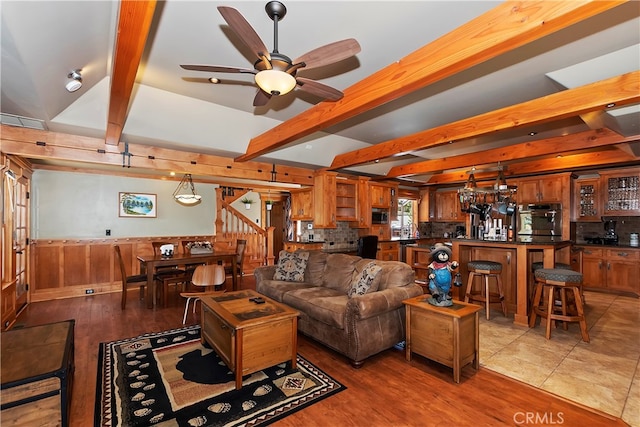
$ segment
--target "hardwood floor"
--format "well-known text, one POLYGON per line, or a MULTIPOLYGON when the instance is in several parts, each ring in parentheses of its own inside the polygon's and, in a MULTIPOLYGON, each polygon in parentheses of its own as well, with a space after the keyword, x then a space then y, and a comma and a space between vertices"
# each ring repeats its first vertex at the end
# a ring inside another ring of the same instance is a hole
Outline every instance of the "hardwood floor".
MULTIPOLYGON (((477 373, 470 365, 462 370, 461 384, 454 383, 451 369, 416 355, 407 363, 403 351, 390 349, 367 360, 361 369, 353 369, 345 358, 310 339, 300 335, 298 352, 346 386, 347 390, 295 413, 276 423, 277 426, 325 426, 329 425, 358 426, 473 426, 526 425, 604 426, 627 425, 620 420, 578 405, 522 383, 481 368, 477 373)), ((169 307, 149 310, 139 298, 136 290, 131 290, 126 310, 120 310, 120 297, 118 293, 36 303, 29 305, 20 315, 15 327, 30 326, 74 318, 76 322, 75 337, 75 371, 70 414, 71 426, 88 426, 93 424, 98 345, 102 342, 181 327, 184 302, 178 295, 169 295, 169 307)), ((243 288, 255 287, 252 276, 245 276, 243 288)), ((190 312, 186 322, 193 325, 200 318, 190 312)))

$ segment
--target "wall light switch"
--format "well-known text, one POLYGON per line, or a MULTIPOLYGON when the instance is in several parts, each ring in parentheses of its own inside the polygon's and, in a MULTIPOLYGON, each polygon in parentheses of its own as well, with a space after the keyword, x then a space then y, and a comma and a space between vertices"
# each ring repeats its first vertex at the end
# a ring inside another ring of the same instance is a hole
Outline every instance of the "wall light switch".
POLYGON ((111 235, 111 231, 110 229, 106 229, 106 236, 110 236, 111 235))

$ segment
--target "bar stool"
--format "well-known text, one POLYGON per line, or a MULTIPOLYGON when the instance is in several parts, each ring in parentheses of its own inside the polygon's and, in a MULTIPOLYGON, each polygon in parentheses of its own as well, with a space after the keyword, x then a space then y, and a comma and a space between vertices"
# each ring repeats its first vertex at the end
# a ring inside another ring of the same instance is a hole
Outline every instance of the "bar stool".
MULTIPOLYGON (((554 266, 555 269, 572 270, 572 268, 569 264, 561 263, 555 263, 554 266)), ((532 265, 532 272, 534 276, 536 271, 543 268, 543 262, 533 262, 532 265)), ((580 293, 582 297, 583 301, 583 305, 586 304, 582 283, 580 283, 580 293)), ((531 301, 533 301, 533 297, 535 292, 535 280, 534 282, 534 288, 531 294, 531 301)))
POLYGON ((498 262, 482 260, 476 260, 468 263, 467 266, 469 272, 469 276, 465 296, 465 302, 479 301, 485 303, 486 319, 490 320, 490 303, 500 303, 505 317, 507 316, 507 311, 506 304, 504 300, 504 293, 500 275, 502 271, 502 264, 498 262), (484 282, 479 291, 474 290, 474 280, 477 275, 484 282), (496 281, 497 292, 490 292, 490 278, 494 278, 496 281))
POLYGON ((546 318, 546 339, 550 339, 551 333, 551 320, 566 322, 563 325, 564 329, 568 329, 567 322, 579 322, 583 341, 590 342, 587 328, 583 302, 580 290, 583 278, 581 273, 571 270, 555 268, 547 269, 537 269, 535 275, 536 285, 529 323, 529 327, 534 328, 538 316, 546 318), (567 291, 572 292, 573 298, 573 306, 570 306, 567 296, 567 291), (556 295, 560 295, 559 305, 556 301, 556 295), (543 293, 546 293, 546 304, 543 299, 543 293))

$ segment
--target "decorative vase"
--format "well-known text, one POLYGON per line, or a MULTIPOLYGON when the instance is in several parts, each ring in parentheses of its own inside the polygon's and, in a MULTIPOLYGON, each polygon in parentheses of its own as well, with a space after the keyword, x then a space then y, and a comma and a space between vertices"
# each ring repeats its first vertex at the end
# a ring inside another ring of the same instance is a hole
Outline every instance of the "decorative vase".
POLYGON ((267 204, 266 205, 266 210, 268 211, 272 210, 273 204, 269 203, 267 204))
POLYGON ((251 204, 249 203, 245 203, 245 207, 247 210, 251 209, 251 204))

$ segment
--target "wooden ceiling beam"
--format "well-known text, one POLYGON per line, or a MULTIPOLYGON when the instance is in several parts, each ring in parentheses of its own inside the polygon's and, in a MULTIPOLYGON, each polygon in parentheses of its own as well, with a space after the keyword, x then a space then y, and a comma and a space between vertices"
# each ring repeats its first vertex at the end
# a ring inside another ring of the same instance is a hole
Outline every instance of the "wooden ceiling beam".
MULTIPOLYGON (((113 146, 106 146, 101 139, 31 129, 0 125, 0 140, 3 152, 27 158, 75 162, 79 161, 99 165, 119 166, 124 170, 130 170, 138 168, 150 170, 193 174, 231 178, 271 181, 273 164, 260 162, 250 162, 236 163, 231 158, 166 149, 144 145, 128 144, 128 152, 132 156, 125 156, 121 150, 113 146), (122 168, 130 164, 130 168, 122 168)), ((289 166, 276 165, 276 182, 306 185, 313 185, 313 170, 289 166)))
POLYGON ((150 28, 156 5, 156 0, 122 0, 120 4, 119 19, 114 53, 106 134, 105 141, 107 145, 118 145, 127 116, 134 83, 141 58, 143 53, 150 28))
MULTIPOLYGON (((504 172, 508 180, 512 175, 523 176, 529 176, 534 175, 565 172, 579 169, 586 170, 587 168, 595 170, 601 167, 606 167, 614 165, 637 164, 638 158, 616 149, 609 149, 609 150, 565 156, 558 158, 553 158, 539 159, 518 163, 517 167, 511 168, 504 172)), ((454 172, 435 175, 428 181, 427 185, 440 185, 466 182, 468 175, 464 172, 454 172)), ((489 179, 489 175, 479 173, 475 175, 477 181, 484 179, 489 179)), ((491 178, 495 180, 496 174, 491 178)))
POLYGON ((337 155, 329 169, 338 169, 370 162, 380 159, 405 154, 499 131, 549 122, 579 115, 591 111, 604 110, 608 104, 613 103, 618 107, 640 102, 640 70, 553 94, 529 101, 489 112, 402 137, 365 148, 337 155))
POLYGON ((534 141, 483 151, 480 160, 479 153, 473 153, 438 159, 428 160, 411 164, 392 167, 385 177, 394 178, 433 173, 438 173, 445 170, 474 166, 480 163, 485 163, 489 160, 493 163, 510 161, 532 157, 564 153, 626 142, 630 140, 608 129, 593 130, 557 137, 534 141))
POLYGON ((622 4, 627 1, 577 1, 573 2, 541 1, 507 1, 456 29, 344 90, 344 98, 335 102, 322 102, 251 140, 244 155, 237 157, 236 161, 246 161, 275 150, 289 143, 386 103, 495 57, 622 4))

